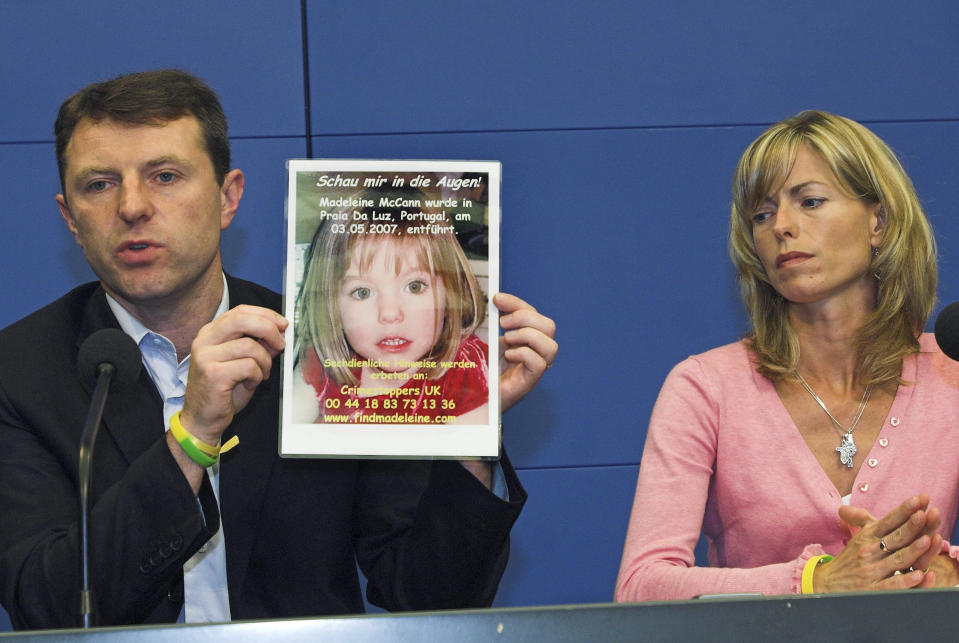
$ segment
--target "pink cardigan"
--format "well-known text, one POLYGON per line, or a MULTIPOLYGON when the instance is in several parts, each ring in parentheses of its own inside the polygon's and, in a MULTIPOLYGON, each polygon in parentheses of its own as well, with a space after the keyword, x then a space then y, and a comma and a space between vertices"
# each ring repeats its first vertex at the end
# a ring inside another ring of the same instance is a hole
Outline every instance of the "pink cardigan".
MULTIPOLYGON (((840 495, 805 444, 770 381, 758 374, 742 341, 693 356, 677 365, 667 378, 652 413, 615 594, 616 601, 683 599, 711 593, 758 592, 769 595, 798 593, 802 567, 811 555, 840 552, 847 539, 839 526, 840 495), (694 549, 702 529, 709 541, 709 568, 694 567, 694 549)), ((914 384, 900 387, 875 444, 861 444, 856 459, 866 458, 854 483, 850 505, 864 507, 878 518, 912 495, 926 492, 942 513, 941 535, 949 539, 956 522, 959 481, 959 364, 944 356, 929 333, 920 337, 921 353, 904 360, 903 379, 914 384)), ((950 554, 959 558, 959 548, 951 547, 950 554)))

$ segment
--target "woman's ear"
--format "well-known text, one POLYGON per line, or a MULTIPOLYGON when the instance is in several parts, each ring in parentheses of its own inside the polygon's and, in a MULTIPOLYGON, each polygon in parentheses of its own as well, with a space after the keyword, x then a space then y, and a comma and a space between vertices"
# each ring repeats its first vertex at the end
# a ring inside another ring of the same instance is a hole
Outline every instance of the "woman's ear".
POLYGON ((882 203, 878 203, 873 206, 871 240, 871 242, 874 247, 878 246, 882 239, 886 227, 887 219, 887 213, 882 203))

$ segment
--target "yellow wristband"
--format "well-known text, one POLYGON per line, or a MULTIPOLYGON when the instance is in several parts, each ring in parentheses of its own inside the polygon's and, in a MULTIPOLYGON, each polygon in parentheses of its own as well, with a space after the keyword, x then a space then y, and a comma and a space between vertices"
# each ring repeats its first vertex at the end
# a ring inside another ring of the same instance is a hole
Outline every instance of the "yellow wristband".
POLYGON ((810 558, 806 563, 803 569, 801 580, 801 594, 814 594, 813 581, 813 577, 816 567, 833 559, 832 555, 818 555, 810 558))
POLYGON ((221 446, 208 444, 200 440, 188 432, 183 426, 180 420, 180 410, 171 416, 170 425, 170 430, 174 438, 181 446, 190 458, 202 467, 209 467, 216 463, 220 454, 228 451, 239 443, 238 436, 234 436, 221 446))

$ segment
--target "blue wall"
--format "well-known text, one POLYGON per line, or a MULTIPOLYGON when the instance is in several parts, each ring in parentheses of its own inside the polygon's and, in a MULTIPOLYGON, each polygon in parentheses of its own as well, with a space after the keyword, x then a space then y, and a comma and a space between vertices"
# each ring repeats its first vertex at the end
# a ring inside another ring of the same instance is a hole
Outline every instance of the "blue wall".
POLYGON ((668 368, 688 354, 734 340, 746 329, 725 247, 731 170, 740 152, 769 123, 811 106, 865 121, 901 154, 937 231, 941 252, 941 300, 959 299, 959 179, 959 4, 949 0, 831 2, 675 1, 416 3, 307 0, 304 26, 299 0, 168 0, 164 3, 49 0, 0 4, 0 326, 19 318, 92 276, 57 213, 53 198, 58 189, 50 127, 62 98, 91 81, 146 68, 180 66, 205 77, 220 94, 230 117, 236 164, 247 172, 247 190, 239 216, 224 238, 225 261, 230 272, 280 289, 284 241, 285 159, 306 156, 308 135, 315 157, 499 159, 503 164, 502 288, 523 296, 558 321, 561 357, 537 390, 505 419, 505 441, 531 496, 515 529, 512 561, 496 601, 503 606, 609 601, 611 597, 648 416, 668 368), (306 26, 311 128, 306 132, 302 27, 306 26))

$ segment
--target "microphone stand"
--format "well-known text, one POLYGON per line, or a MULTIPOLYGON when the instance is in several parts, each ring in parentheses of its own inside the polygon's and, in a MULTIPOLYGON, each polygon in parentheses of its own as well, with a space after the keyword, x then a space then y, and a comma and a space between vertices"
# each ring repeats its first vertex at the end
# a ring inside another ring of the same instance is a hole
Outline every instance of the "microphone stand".
POLYGON ((92 478, 92 459, 95 440, 99 429, 106 400, 112 378, 116 371, 114 365, 108 362, 103 362, 97 368, 97 379, 92 399, 81 436, 78 465, 81 528, 80 536, 81 540, 81 615, 83 628, 89 628, 92 624, 94 603, 89 571, 90 563, 89 539, 90 490, 92 478))

